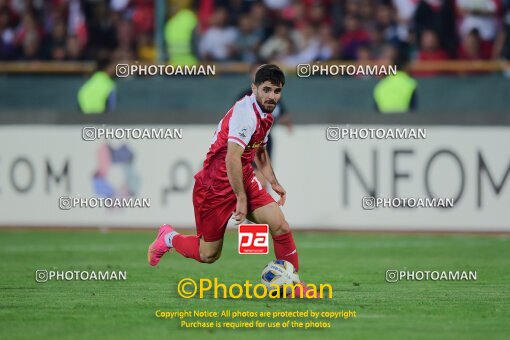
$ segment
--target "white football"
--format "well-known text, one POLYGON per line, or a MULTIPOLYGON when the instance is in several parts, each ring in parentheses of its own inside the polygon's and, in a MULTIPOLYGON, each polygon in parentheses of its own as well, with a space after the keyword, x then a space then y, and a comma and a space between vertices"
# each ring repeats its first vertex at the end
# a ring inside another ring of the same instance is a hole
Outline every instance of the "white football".
MULTIPOLYGON (((261 278, 261 282, 266 286, 269 291, 280 288, 285 284, 296 284, 300 282, 297 272, 294 267, 290 262, 283 260, 277 260, 272 261, 266 265, 262 271, 261 278)), ((287 287, 287 293, 290 294, 291 292, 291 287, 287 287)))

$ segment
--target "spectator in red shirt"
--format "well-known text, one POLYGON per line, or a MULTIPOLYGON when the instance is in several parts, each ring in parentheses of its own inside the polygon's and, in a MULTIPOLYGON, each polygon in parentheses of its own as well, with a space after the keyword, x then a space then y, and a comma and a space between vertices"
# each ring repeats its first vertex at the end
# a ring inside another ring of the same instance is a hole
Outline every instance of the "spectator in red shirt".
POLYGON ((450 57, 454 58, 458 48, 458 37, 455 22, 455 11, 454 0, 421 0, 416 8, 414 19, 414 27, 417 37, 417 41, 422 41, 422 36, 425 31, 430 30, 434 31, 439 42, 440 46, 444 48, 450 57))
POLYGON ((420 43, 420 51, 418 55, 418 60, 427 61, 433 61, 448 60, 448 54, 440 47, 439 40, 434 30, 426 30, 423 31, 420 43))
MULTIPOLYGON (((439 40, 435 31, 431 30, 424 30, 421 35, 420 48, 417 59, 420 61, 437 61, 448 60, 448 54, 440 46, 439 40)), ((418 71, 413 74, 419 76, 430 76, 439 75, 441 72, 431 71, 418 71)))
MULTIPOLYGON (((491 58, 491 55, 487 53, 484 49, 483 41, 478 30, 473 28, 467 35, 463 37, 461 45, 459 49, 459 59, 472 61, 479 60, 487 60, 491 58)), ((487 71, 479 71, 461 72, 461 74, 478 75, 487 73, 487 71)))
POLYGON ((487 59, 482 56, 481 44, 481 40, 480 35, 477 29, 474 29, 466 35, 462 40, 462 43, 459 49, 459 59, 466 60, 474 60, 487 59))

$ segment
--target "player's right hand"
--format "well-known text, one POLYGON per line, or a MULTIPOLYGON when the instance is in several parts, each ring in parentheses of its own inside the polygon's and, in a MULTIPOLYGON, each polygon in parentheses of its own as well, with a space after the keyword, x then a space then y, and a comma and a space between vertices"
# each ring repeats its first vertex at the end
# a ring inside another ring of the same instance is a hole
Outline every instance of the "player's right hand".
POLYGON ((273 190, 280 196, 280 200, 276 203, 280 206, 282 206, 285 204, 286 198, 286 191, 279 183, 275 183, 271 185, 273 190))
POLYGON ((236 209, 232 217, 235 221, 235 224, 238 225, 242 223, 246 218, 247 212, 247 199, 245 198, 238 198, 237 200, 236 209))

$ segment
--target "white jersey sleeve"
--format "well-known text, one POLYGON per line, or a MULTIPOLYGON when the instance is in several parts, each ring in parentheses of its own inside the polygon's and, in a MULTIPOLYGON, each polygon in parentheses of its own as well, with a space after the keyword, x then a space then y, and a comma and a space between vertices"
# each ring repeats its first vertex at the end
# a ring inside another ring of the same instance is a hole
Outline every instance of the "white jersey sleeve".
POLYGON ((255 114, 249 105, 248 107, 246 99, 235 104, 232 115, 229 121, 229 127, 228 142, 234 142, 245 148, 250 141, 252 136, 256 129, 257 121, 255 114))

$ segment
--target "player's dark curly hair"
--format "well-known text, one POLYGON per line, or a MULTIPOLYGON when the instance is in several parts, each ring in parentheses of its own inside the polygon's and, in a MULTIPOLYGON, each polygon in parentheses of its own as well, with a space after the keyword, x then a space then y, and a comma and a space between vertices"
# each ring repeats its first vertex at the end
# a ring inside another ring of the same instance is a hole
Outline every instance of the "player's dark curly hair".
POLYGON ((284 86, 285 82, 285 77, 282 70, 277 66, 273 64, 264 64, 258 68, 255 75, 255 79, 254 84, 258 86, 268 80, 271 84, 278 86, 284 86))

